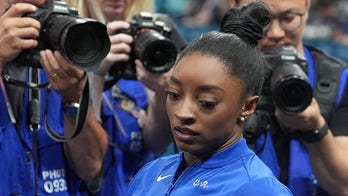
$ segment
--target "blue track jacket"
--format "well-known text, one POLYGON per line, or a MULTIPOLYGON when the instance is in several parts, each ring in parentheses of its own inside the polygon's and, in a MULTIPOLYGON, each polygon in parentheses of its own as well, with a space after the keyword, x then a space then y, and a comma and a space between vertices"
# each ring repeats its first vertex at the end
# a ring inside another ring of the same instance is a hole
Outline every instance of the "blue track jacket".
POLYGON ((183 160, 183 153, 181 152, 174 155, 159 158, 147 164, 142 168, 131 182, 129 189, 129 195, 143 196, 146 195, 209 195, 262 195, 273 196, 292 195, 289 189, 279 182, 268 167, 248 148, 244 138, 228 148, 213 155, 206 161, 194 164, 185 169, 174 183, 173 178, 183 160))

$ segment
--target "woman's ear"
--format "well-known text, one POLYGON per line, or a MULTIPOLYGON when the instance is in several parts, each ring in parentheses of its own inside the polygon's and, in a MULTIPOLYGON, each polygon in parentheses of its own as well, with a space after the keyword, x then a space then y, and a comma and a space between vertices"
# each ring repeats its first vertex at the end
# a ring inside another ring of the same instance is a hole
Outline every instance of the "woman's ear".
POLYGON ((255 111, 259 98, 259 96, 255 96, 257 95, 249 97, 248 97, 242 107, 242 111, 241 116, 249 116, 255 111))

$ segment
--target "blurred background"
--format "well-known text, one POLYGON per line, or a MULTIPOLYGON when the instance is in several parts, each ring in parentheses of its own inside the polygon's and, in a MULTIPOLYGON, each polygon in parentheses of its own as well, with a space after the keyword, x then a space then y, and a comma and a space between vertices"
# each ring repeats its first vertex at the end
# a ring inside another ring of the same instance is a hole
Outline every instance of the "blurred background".
MULTIPOLYGON (((309 20, 304 35, 304 43, 316 46, 328 53, 345 61, 348 63, 348 0, 312 0, 312 3, 309 20)), ((204 32, 212 30, 218 30, 221 18, 228 9, 229 5, 228 0, 155 0, 156 12, 168 14, 174 21, 178 29, 187 41, 190 41, 204 32)))

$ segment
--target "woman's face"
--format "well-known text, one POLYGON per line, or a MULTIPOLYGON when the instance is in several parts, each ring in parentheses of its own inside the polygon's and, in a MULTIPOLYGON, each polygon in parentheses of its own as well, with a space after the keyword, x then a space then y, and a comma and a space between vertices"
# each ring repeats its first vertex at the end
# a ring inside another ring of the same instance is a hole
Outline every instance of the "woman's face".
POLYGON ((189 156, 192 159, 203 159, 233 143, 237 140, 241 138, 241 130, 236 121, 241 115, 244 100, 242 97, 243 87, 239 80, 231 78, 227 69, 217 58, 197 53, 192 53, 180 60, 175 67, 169 80, 169 86, 166 90, 168 94, 166 103, 173 136, 178 147, 185 152, 185 157, 189 156))
POLYGON ((132 0, 98 0, 98 1, 105 16, 108 21, 120 20, 124 20, 125 18, 125 12, 128 6, 130 6, 132 2, 132 0))

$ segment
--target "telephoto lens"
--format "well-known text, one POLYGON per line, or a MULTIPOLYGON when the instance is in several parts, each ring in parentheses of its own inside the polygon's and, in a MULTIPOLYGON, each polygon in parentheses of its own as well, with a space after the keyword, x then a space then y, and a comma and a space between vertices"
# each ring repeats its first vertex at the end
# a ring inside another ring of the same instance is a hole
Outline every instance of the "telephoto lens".
POLYGON ((175 61, 177 54, 177 49, 173 42, 158 32, 154 30, 148 30, 148 31, 140 34, 136 37, 134 47, 136 55, 141 59, 143 63, 145 68, 151 72, 156 73, 160 73, 167 72, 173 65, 175 61))
POLYGON ((49 40, 52 48, 61 52, 67 61, 76 66, 86 71, 96 71, 99 64, 106 56, 110 49, 110 42, 107 34, 105 25, 96 21, 86 18, 82 18, 78 19, 66 16, 58 16, 56 17, 52 17, 47 23, 49 28, 47 28, 46 33, 46 40, 49 40))
POLYGON ((310 104, 312 100, 313 96, 313 90, 308 79, 307 74, 308 64, 307 60, 300 56, 298 54, 296 50, 293 46, 279 46, 270 51, 265 52, 265 56, 268 61, 270 65, 270 70, 265 79, 264 88, 266 89, 270 88, 270 93, 276 106, 281 110, 288 113, 299 113, 305 110, 310 104))
POLYGON ((68 62, 85 71, 96 71, 101 61, 105 58, 109 51, 111 43, 110 42, 105 25, 91 18, 83 18, 78 15, 78 11, 74 8, 68 7, 64 1, 56 0, 52 1, 49 1, 33 13, 23 15, 22 17, 30 17, 37 20, 41 23, 41 29, 37 47, 29 50, 23 50, 15 60, 21 65, 36 67, 41 67, 40 60, 40 51, 45 49, 58 50, 68 62))
POLYGON ((271 81, 271 86, 272 96, 274 101, 279 109, 288 113, 297 113, 301 112, 307 108, 310 104, 313 96, 313 91, 308 80, 306 73, 296 64, 292 64, 288 62, 281 65, 274 70, 271 81))

